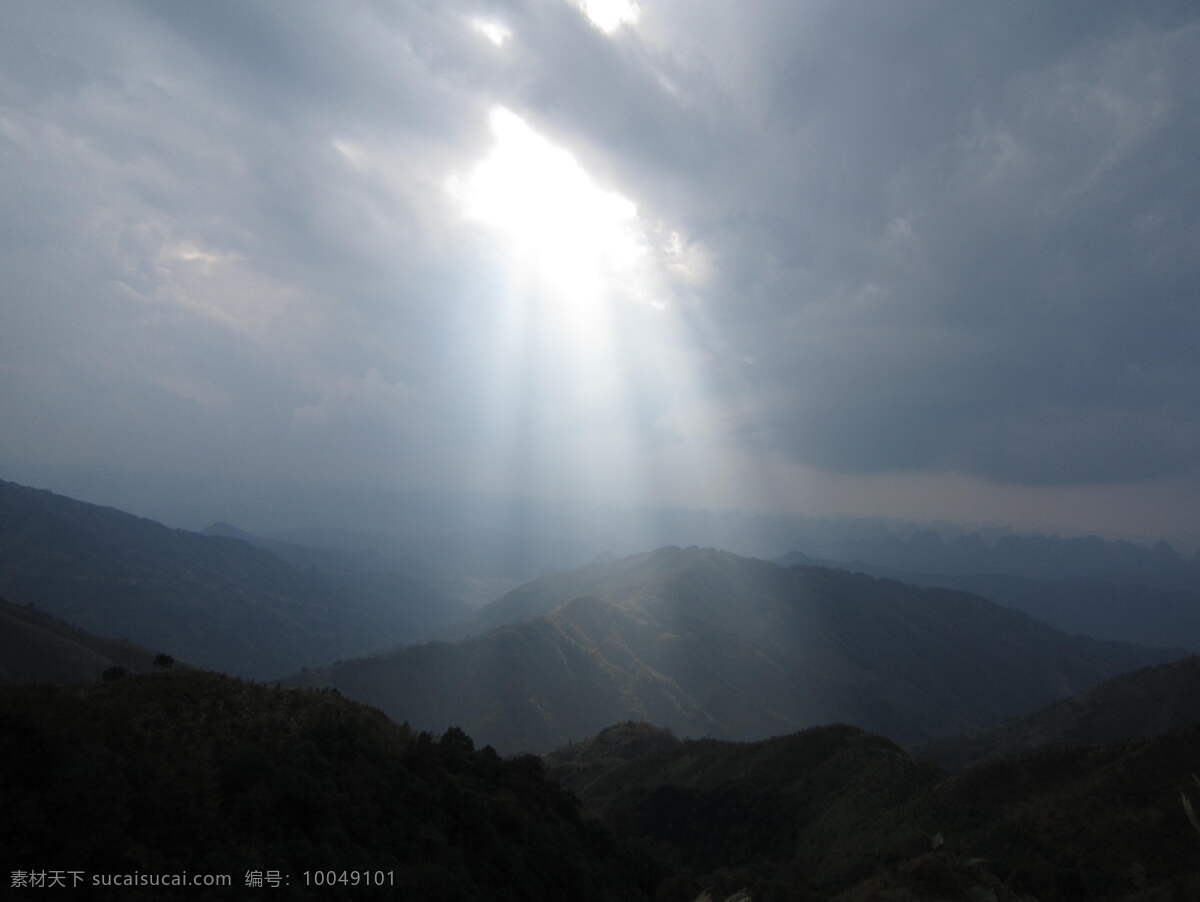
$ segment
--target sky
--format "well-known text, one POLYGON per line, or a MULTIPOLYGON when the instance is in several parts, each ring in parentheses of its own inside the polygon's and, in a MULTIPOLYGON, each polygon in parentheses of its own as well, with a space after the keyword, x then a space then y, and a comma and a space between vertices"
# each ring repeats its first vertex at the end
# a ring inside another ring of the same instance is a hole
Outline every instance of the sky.
POLYGON ((251 484, 468 492, 627 504, 959 520, 1171 540, 1191 550, 1200 543, 1200 7, 1192 3, 726 0, 474 2, 7 2, 0 17, 0 477, 167 515, 148 493, 186 485, 219 508, 251 484))

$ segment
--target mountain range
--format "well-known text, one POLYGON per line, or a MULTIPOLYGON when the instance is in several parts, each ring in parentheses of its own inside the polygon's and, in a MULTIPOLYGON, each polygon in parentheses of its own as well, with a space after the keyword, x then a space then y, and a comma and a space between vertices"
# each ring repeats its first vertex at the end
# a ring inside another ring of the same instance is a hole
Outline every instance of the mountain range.
POLYGON ((1127 541, 1105 539, 1095 535, 1073 537, 974 530, 946 538, 936 529, 909 524, 861 520, 844 522, 826 521, 796 525, 792 547, 814 558, 844 562, 860 562, 906 572, 948 574, 999 574, 1042 580, 1094 580, 1175 588, 1194 588, 1200 580, 1200 551, 1188 557, 1163 540, 1144 546, 1127 541))
MULTIPOLYGON (((1164 553, 1164 569, 1160 575, 1140 570, 1132 574, 1125 572, 1109 577, 1098 575, 1031 576, 1012 572, 925 572, 860 560, 817 559, 797 550, 774 560, 782 566, 824 566, 864 573, 917 585, 950 588, 982 595, 999 603, 1023 611, 1062 630, 1096 637, 1162 645, 1179 645, 1198 652, 1200 646, 1200 573, 1192 572, 1184 559, 1164 553)), ((1143 558, 1135 556, 1133 561, 1144 564, 1143 558)))
POLYGON ((431 635, 466 613, 466 607, 402 572, 355 571, 330 567, 316 551, 308 564, 286 561, 276 554, 241 539, 172 529, 148 519, 0 480, 0 594, 19 604, 30 604, 98 635, 124 638, 205 667, 258 678, 278 677, 299 667, 408 642, 431 635))
POLYGON ((299 684, 332 686, 419 728, 441 730, 454 723, 502 751, 544 751, 624 719, 645 720, 690 736, 756 739, 822 723, 845 721, 910 744, 990 725, 1076 692, 1118 673, 1181 656, 1182 652, 1066 635, 1022 614, 966 593, 926 588, 823 568, 788 568, 711 549, 671 547, 539 578, 481 609, 472 623, 478 634, 453 642, 432 642, 308 671, 295 678, 299 684))
MULTIPOLYGON (((262 538, 219 522, 200 535, 24 487, 0 482, 0 588, 25 604, 0 601, 0 682, 38 680, 42 685, 0 685, 0 842, 23 866, 67 860, 90 871, 237 872, 279 866, 297 880, 316 863, 391 872, 401 892, 443 899, 563 898, 691 902, 702 898, 855 902, 1071 902, 1079 899, 1133 902, 1200 898, 1197 836, 1182 800, 1197 806, 1195 749, 1200 745, 1200 659, 1176 650, 1071 635, 974 594, 831 568, 792 556, 784 566, 713 549, 672 547, 543 575, 470 614, 386 557, 262 538), (392 644, 391 650, 303 670, 291 680, 309 688, 272 688, 186 667, 155 667, 160 651, 203 666, 226 660, 245 670, 289 667, 392 644), (439 631, 456 639, 397 645, 439 631)), ((291 886, 295 898, 360 898, 352 886, 291 886)), ((212 898, 244 895, 239 883, 212 898)))

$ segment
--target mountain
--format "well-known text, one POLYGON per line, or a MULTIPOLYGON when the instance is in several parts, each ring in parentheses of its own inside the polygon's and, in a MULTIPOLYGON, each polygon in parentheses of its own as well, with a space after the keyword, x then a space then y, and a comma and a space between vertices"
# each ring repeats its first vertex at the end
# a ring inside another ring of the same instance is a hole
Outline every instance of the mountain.
POLYGON ((178 530, 110 508, 97 506, 0 480, 0 593, 23 600, 96 634, 123 637, 203 666, 256 677, 275 677, 307 664, 374 650, 430 635, 464 613, 464 608, 423 583, 393 573, 348 573, 294 565, 240 539, 178 530))
POLYGON ((975 592, 1005 605, 1017 608, 1058 628, 1099 638, 1120 639, 1148 644, 1182 645, 1192 651, 1200 651, 1200 579, 1189 587, 1139 584, 1107 579, 1038 580, 1013 576, 984 574, 931 578, 924 577, 911 580, 927 585, 941 585, 975 592))
POLYGON ((29 606, 18 606, 0 598, 0 682, 91 682, 110 668, 119 667, 131 672, 149 672, 154 666, 157 653, 125 641, 98 637, 29 606))
POLYGON ((752 743, 678 739, 648 724, 622 723, 546 757, 548 773, 583 800, 585 809, 630 839, 647 844, 672 876, 662 883, 683 891, 676 898, 693 898, 703 886, 718 896, 745 887, 753 899, 835 900, 842 902, 945 902, 949 900, 992 900, 996 902, 1136 902, 1197 898, 1200 891, 1199 839, 1185 816, 1180 793, 1197 796, 1192 777, 1200 725, 1133 742, 1086 749, 1052 748, 1006 757, 952 778, 909 757, 890 741, 844 725, 832 725, 752 743))
POLYGON ((907 524, 887 524, 870 521, 826 522, 816 529, 797 526, 792 545, 813 558, 846 562, 864 562, 872 566, 914 573, 961 574, 1000 574, 1040 580, 1092 580, 1192 590, 1200 584, 1200 554, 1187 558, 1162 540, 1150 546, 1103 539, 1094 535, 1067 538, 1054 535, 990 535, 978 530, 946 539, 935 529, 907 524))
POLYGON ((1200 575, 1185 583, 1177 569, 1162 585, 1152 582, 1134 583, 1120 577, 1037 578, 1006 573, 923 572, 856 560, 850 561, 814 558, 797 550, 774 560, 782 566, 829 566, 925 586, 937 586, 975 593, 1024 612, 1059 629, 1100 638, 1161 645, 1182 646, 1194 651, 1200 650, 1200 575))
POLYGON ((257 538, 254 535, 224 521, 216 521, 203 530, 203 534, 236 539, 254 544, 257 538))
POLYGON ((577 801, 545 778, 539 758, 502 761, 491 749, 475 750, 471 738, 454 729, 439 738, 398 727, 379 713, 326 692, 274 689, 208 673, 170 671, 83 687, 0 687, 0 798, 5 799, 0 842, 15 868, 38 870, 61 866, 83 872, 90 899, 175 898, 160 888, 92 887, 100 875, 229 875, 229 888, 186 889, 180 897, 245 899, 247 874, 255 870, 267 880, 260 892, 273 893, 268 872, 274 871, 287 899, 360 899, 368 897, 474 900, 574 899, 598 902, 647 899, 642 865, 607 830, 580 817, 577 801))
POLYGON ((315 530, 291 530, 289 538, 266 537, 251 533, 225 522, 216 522, 202 530, 206 534, 236 538, 262 548, 296 567, 307 570, 315 569, 353 583, 364 578, 386 582, 385 589, 402 598, 413 590, 428 593, 430 589, 451 603, 442 606, 455 614, 441 618, 445 626, 430 630, 432 635, 444 636, 473 610, 495 599, 525 581, 504 576, 473 574, 468 559, 457 560, 448 552, 437 555, 423 553, 411 536, 401 540, 381 535, 315 530))
POLYGON ((754 739, 816 724, 843 720, 909 744, 989 725, 1081 690, 1119 672, 1177 657, 1179 653, 1065 635, 1022 614, 967 594, 912 586, 824 568, 787 568, 710 549, 670 548, 540 578, 479 611, 477 627, 514 618, 526 618, 460 641, 424 644, 303 673, 298 683, 330 686, 422 728, 443 729, 453 722, 503 751, 546 750, 625 718, 650 721, 684 734, 754 739))
POLYGON ((646 840, 676 869, 712 881, 717 867, 733 869, 722 891, 731 892, 740 885, 755 884, 754 898, 790 888, 787 898, 801 888, 821 899, 874 873, 880 860, 920 850, 920 844, 896 837, 913 801, 942 777, 935 767, 916 763, 890 740, 846 725, 827 725, 751 743, 677 739, 668 731, 645 723, 625 722, 545 756, 548 774, 583 800, 587 809, 621 834, 646 840))
POLYGON ((444 900, 576 899, 687 902, 748 891, 738 899, 855 902, 1077 902, 1139 902, 1197 898, 1200 891, 1199 839, 1185 815, 1181 794, 1198 803, 1192 776, 1200 725, 1133 742, 1089 748, 1049 748, 1001 758, 951 778, 885 739, 846 725, 830 725, 751 743, 679 739, 658 727, 625 722, 539 760, 531 756, 505 760, 454 727, 439 736, 414 731, 329 691, 273 688, 200 671, 165 671, 84 686, 0 686, 0 843, 22 870, 48 870, 63 860, 87 882, 89 899, 167 898, 162 888, 103 884, 106 875, 228 874, 230 886, 188 890, 199 899, 241 898, 251 873, 287 884, 287 898, 350 900, 369 894, 444 900), (362 886, 365 873, 384 886, 362 886))
POLYGON ((410 573, 420 565, 408 560, 400 561, 400 555, 387 556, 369 548, 348 548, 337 545, 307 544, 257 535, 223 521, 216 521, 202 530, 202 534, 238 540, 269 552, 275 557, 301 570, 316 570, 326 573, 350 574, 367 572, 394 573, 403 570, 410 579, 425 579, 427 574, 410 573))
POLYGON ((952 770, 959 770, 985 760, 1051 745, 1101 745, 1150 737, 1200 721, 1200 657, 1193 656, 1181 660, 1120 675, 1089 690, 1053 704, 1032 714, 1013 719, 993 728, 965 736, 945 738, 918 748, 914 752, 952 770))

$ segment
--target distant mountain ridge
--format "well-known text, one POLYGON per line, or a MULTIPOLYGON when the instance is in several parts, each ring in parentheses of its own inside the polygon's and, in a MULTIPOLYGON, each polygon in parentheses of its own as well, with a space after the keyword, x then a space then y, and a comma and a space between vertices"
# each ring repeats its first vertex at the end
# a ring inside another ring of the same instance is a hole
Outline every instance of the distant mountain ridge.
POLYGON ((859 560, 817 559, 797 550, 774 560, 782 566, 823 566, 854 571, 922 586, 933 586, 971 592, 1022 611, 1057 628, 1098 638, 1138 642, 1143 644, 1181 646, 1200 652, 1200 570, 1193 577, 1182 559, 1176 557, 1165 572, 1144 583, 1129 582, 1130 574, 1109 576, 1098 575, 1051 578, 1000 572, 925 572, 859 560))
POLYGON ((126 638, 201 666, 257 677, 276 677, 305 665, 427 637, 466 610, 425 585, 402 574, 333 572, 295 566, 267 551, 239 539, 171 529, 151 520, 0 480, 0 594, 31 603, 94 634, 126 638))
POLYGON ((298 678, 301 683, 331 686, 422 728, 441 729, 454 723, 503 751, 545 750, 623 719, 645 720, 687 734, 752 740, 822 723, 845 721, 908 743, 989 725, 1070 694, 1120 672, 1180 656, 1178 652, 1072 637, 976 596, 939 589, 925 589, 824 568, 787 568, 710 549, 670 547, 535 580, 481 610, 476 627, 523 618, 455 643, 431 643, 311 671, 298 678))
MULTIPOLYGON (((919 573, 960 574, 998 574, 1048 580, 1101 579, 1172 588, 1194 588, 1200 585, 1200 551, 1188 558, 1163 540, 1149 546, 1095 536, 1069 537, 1039 534, 1027 535, 1007 534, 991 539, 976 531, 945 539, 937 530, 912 526, 904 530, 889 530, 877 525, 848 523, 822 530, 797 530, 792 546, 813 558, 849 562, 866 562, 874 566, 919 573)), ((776 559, 782 563, 805 563, 805 559, 788 562, 785 557, 776 559)))

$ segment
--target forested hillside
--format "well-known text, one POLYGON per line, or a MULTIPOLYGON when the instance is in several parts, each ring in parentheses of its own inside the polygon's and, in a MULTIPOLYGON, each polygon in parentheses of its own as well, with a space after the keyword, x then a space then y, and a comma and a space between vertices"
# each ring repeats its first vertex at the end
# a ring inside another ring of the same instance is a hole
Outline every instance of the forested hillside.
POLYGON ((648 724, 625 723, 548 756, 549 773, 582 798, 586 807, 619 832, 647 844, 676 873, 679 899, 711 887, 717 896, 748 887, 752 899, 857 902, 942 902, 964 900, 1039 902, 1182 900, 1200 897, 1200 838, 1187 820, 1180 794, 1198 795, 1191 777, 1200 725, 1144 740, 1089 749, 1058 747, 1007 757, 949 778, 931 765, 916 762, 888 740, 845 726, 826 726, 750 744, 678 739, 648 724))
POLYGON ((153 669, 159 654, 126 641, 98 637, 32 607, 19 605, 0 599, 0 682, 91 682, 112 667, 134 672, 146 672, 153 669))
POLYGON ((986 730, 935 741, 914 750, 914 754, 931 759, 950 769, 960 769, 989 759, 1053 745, 1099 745, 1146 738, 1200 723, 1200 657, 1193 656, 1168 664, 1141 669, 1115 677, 1092 689, 986 730))
MULTIPOLYGON (((625 850, 610 832, 581 818, 576 800, 544 777, 539 758, 503 761, 490 749, 475 750, 471 739, 457 729, 437 738, 394 724, 379 713, 328 692, 275 689, 201 672, 166 672, 83 687, 0 687, 0 798, 5 799, 0 835, 7 870, 74 869, 94 873, 223 874, 233 877, 229 890, 191 889, 196 898, 247 898, 246 873, 269 871, 287 876, 286 898, 359 900, 366 895, 447 900, 540 899, 635 900, 647 897, 645 883, 654 879, 642 858, 625 850), (383 872, 384 886, 305 885, 305 870, 383 872)), ((163 898, 162 891, 92 890, 89 899, 163 898)))

